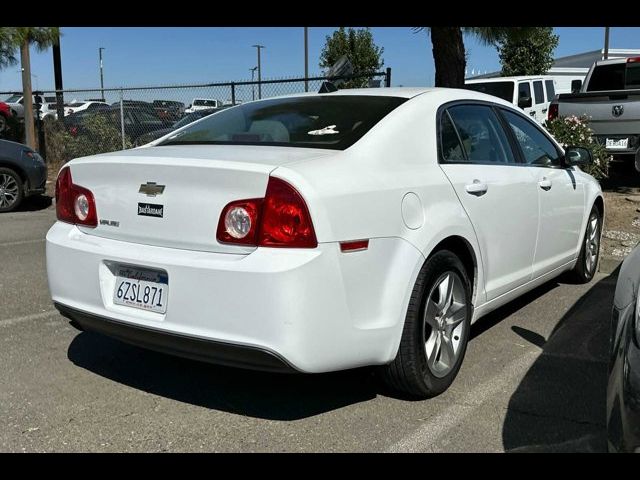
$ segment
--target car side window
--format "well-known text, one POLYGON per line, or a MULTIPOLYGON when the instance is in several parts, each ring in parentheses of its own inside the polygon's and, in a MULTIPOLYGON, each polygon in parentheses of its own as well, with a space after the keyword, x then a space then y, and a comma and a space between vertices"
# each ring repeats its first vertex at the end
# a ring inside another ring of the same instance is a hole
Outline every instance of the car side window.
POLYGON ((543 85, 541 80, 539 81, 535 81, 533 82, 534 92, 534 96, 535 104, 539 104, 544 103, 544 98, 543 85))
POLYGON ((444 111, 442 115, 441 126, 441 148, 443 160, 447 162, 465 162, 467 161, 459 138, 449 116, 448 112, 444 111))
POLYGON ((504 109, 501 111, 511 128, 524 156, 525 163, 531 165, 551 167, 560 165, 560 153, 550 139, 532 122, 520 115, 504 109))
POLYGON ((472 163, 490 163, 501 164, 516 163, 508 138, 497 116, 492 107, 485 105, 477 105, 462 105, 450 107, 448 112, 459 135, 467 160, 472 163))
POLYGON ((547 96, 547 101, 551 101, 554 99, 555 95, 555 91, 554 84, 553 80, 547 80, 545 81, 547 96))
POLYGON ((525 98, 531 98, 531 91, 529 82, 520 82, 518 85, 518 98, 519 100, 525 98))

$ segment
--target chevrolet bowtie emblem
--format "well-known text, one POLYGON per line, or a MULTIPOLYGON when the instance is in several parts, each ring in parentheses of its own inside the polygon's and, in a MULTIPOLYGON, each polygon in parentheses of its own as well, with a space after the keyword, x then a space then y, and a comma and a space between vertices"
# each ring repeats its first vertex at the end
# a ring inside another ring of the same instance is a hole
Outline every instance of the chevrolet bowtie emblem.
POLYGON ((166 185, 159 185, 154 182, 148 182, 140 186, 139 192, 147 195, 148 196, 154 197, 163 193, 166 185))

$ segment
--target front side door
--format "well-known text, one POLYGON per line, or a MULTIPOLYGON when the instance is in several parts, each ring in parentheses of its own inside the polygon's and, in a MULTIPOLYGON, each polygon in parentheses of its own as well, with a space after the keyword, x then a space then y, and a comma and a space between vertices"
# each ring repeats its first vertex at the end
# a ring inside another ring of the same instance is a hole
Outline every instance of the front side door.
POLYGON ((547 273, 573 260, 577 253, 585 208, 585 200, 584 185, 580 177, 575 175, 572 168, 560 168, 561 153, 540 127, 518 113, 505 109, 500 111, 512 130, 527 168, 536 179, 539 201, 539 225, 533 271, 534 277, 547 273))
POLYGON ((538 220, 537 186, 530 170, 519 163, 496 111, 489 104, 458 104, 445 109, 441 115, 441 166, 453 187, 474 228, 480 248, 482 267, 484 272, 486 299, 491 300, 531 280, 538 220))
POLYGON ((533 94, 530 81, 520 81, 518 84, 518 106, 523 109, 525 113, 533 118, 535 115, 534 105, 533 94))

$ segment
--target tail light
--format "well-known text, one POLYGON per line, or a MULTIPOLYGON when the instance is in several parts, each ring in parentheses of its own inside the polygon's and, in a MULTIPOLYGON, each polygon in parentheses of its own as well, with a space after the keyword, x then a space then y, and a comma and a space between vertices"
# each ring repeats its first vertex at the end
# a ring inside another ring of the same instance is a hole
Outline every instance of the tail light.
POLYGON ((58 220, 68 223, 90 227, 97 227, 97 215, 94 197, 91 191, 83 187, 74 184, 72 179, 71 172, 69 167, 65 167, 61 171, 57 179, 55 192, 56 208, 56 212, 58 220))
POLYGON ((270 176, 264 199, 254 199, 234 201, 228 204, 223 210, 217 227, 217 238, 219 242, 237 244, 270 247, 311 248, 317 247, 317 241, 311 218, 305 201, 295 188, 283 180, 270 176))
POLYGON ((551 103, 549 106, 548 113, 548 119, 549 121, 553 120, 557 118, 559 113, 559 104, 555 103, 551 103))
POLYGON ((627 58, 626 62, 629 63, 640 63, 640 57, 629 57, 631 58, 627 58))

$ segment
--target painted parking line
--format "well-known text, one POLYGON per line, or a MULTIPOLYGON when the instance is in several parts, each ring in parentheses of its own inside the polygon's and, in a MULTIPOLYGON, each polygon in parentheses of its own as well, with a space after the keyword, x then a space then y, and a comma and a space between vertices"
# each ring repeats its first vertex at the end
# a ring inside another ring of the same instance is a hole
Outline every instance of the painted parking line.
POLYGON ((35 320, 40 320, 48 318, 54 315, 58 315, 59 313, 57 310, 53 309, 39 313, 5 319, 0 321, 0 327, 12 325, 35 320))
POLYGON ((0 243, 0 247, 7 247, 28 244, 42 243, 46 240, 43 238, 40 239, 25 240, 17 241, 0 243))
POLYGON ((410 452, 430 452, 438 450, 439 440, 477 410, 485 403, 503 391, 516 383, 516 380, 523 377, 542 352, 534 350, 526 353, 503 368, 502 372, 509 373, 497 375, 487 381, 481 383, 457 401, 459 402, 449 407, 422 425, 415 431, 389 447, 385 451, 389 453, 410 452))

